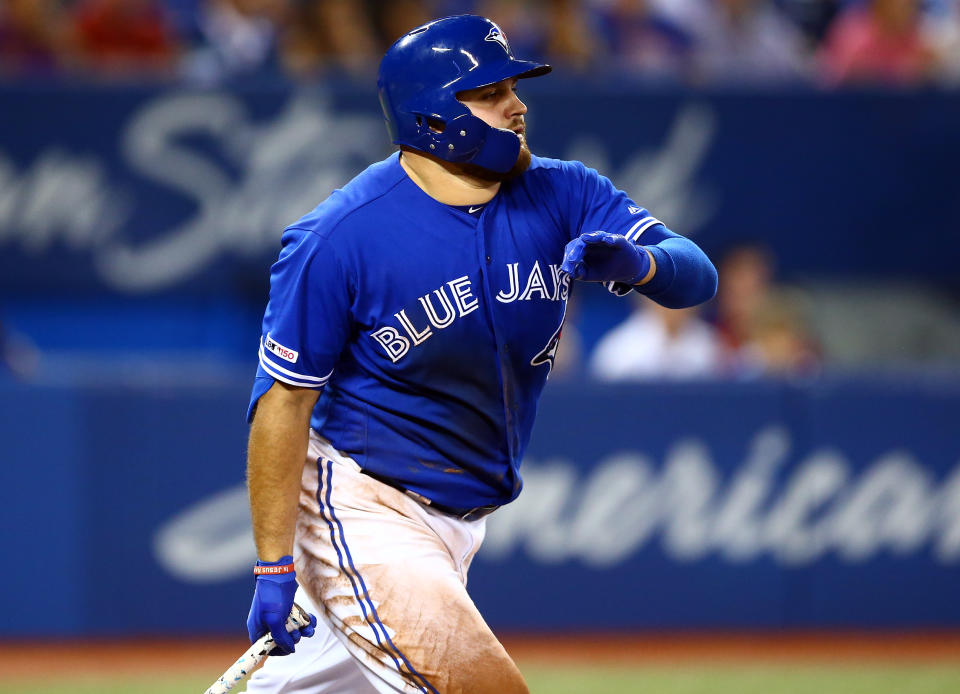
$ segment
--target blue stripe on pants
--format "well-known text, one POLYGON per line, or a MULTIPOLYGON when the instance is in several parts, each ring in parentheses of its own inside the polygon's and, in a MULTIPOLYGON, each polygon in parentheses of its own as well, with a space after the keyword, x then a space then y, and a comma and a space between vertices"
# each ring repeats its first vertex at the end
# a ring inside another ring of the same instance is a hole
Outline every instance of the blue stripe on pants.
POLYGON ((321 513, 328 525, 332 542, 337 553, 340 569, 349 579, 365 620, 372 628, 379 647, 390 654, 398 670, 402 672, 397 656, 402 660, 411 674, 418 680, 421 691, 439 694, 423 675, 417 672, 408 660, 392 641, 377 613, 364 581, 354 564, 351 554, 347 545, 342 524, 336 516, 331 500, 332 486, 332 460, 326 459, 327 481, 325 499, 322 498, 323 482, 323 466, 322 459, 317 460, 320 483, 317 494, 317 500, 320 505, 321 513), (380 638, 381 632, 390 649, 385 648, 380 638), (367 606, 372 614, 372 622, 368 615, 367 606), (344 563, 345 553, 349 570, 344 563), (337 538, 337 532, 339 532, 339 544, 337 538), (339 549, 342 544, 343 552, 339 549))

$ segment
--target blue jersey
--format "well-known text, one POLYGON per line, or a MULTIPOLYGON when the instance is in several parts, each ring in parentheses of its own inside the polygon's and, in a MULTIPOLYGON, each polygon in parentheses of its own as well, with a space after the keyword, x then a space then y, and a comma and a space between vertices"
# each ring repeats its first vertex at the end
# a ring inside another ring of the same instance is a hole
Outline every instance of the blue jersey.
POLYGON ((580 163, 534 157, 528 172, 506 183, 488 204, 460 208, 439 203, 408 178, 396 154, 372 166, 284 231, 279 259, 272 268, 270 296, 263 323, 258 372, 250 404, 251 417, 258 398, 277 380, 300 387, 323 389, 310 423, 316 431, 367 470, 447 507, 462 509, 508 503, 521 491, 519 466, 532 429, 539 396, 553 364, 570 289, 570 278, 560 270, 565 244, 585 231, 604 230, 652 243, 677 237, 604 177, 580 163))

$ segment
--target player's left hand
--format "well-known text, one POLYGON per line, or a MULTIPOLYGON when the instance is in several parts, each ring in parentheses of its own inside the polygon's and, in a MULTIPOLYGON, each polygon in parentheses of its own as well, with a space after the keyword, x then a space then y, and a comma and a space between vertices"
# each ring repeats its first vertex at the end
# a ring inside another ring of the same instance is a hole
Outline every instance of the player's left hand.
POLYGON ((603 231, 593 231, 581 235, 567 244, 561 269, 569 274, 573 279, 590 282, 622 282, 633 285, 644 279, 650 271, 650 255, 621 234, 613 234, 603 231))
MULTIPOLYGON (((268 631, 273 637, 275 645, 268 655, 277 656, 287 655, 294 652, 296 643, 303 637, 313 636, 317 622, 315 615, 310 615, 311 620, 309 625, 290 632, 286 630, 286 621, 292 609, 297 586, 295 570, 287 573, 273 575, 267 574, 257 576, 255 593, 247 620, 248 632, 251 644, 268 631)), ((292 564, 292 557, 286 556, 277 562, 257 562, 257 566, 276 566, 292 564)))

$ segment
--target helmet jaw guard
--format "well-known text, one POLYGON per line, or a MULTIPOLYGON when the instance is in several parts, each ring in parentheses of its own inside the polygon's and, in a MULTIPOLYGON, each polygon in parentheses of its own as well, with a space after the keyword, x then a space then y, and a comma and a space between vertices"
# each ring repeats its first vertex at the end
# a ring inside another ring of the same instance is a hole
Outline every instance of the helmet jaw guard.
POLYGON ((415 129, 409 128, 403 139, 394 135, 394 141, 454 163, 471 163, 499 173, 507 173, 515 164, 521 148, 520 138, 512 131, 500 128, 493 128, 472 113, 452 95, 452 98, 436 98, 433 109, 426 105, 412 104, 405 114, 415 123, 415 129))
POLYGON ((497 25, 483 17, 462 15, 437 20, 409 32, 392 46, 381 61, 378 82, 380 101, 392 141, 452 162, 473 164, 503 174, 514 166, 520 151, 520 139, 513 131, 489 126, 455 98, 458 92, 495 83, 511 77, 523 78, 547 74, 552 69, 547 65, 514 59, 505 37, 497 25))
POLYGON ((498 173, 508 173, 516 163, 521 149, 521 141, 518 135, 507 129, 491 127, 475 116, 470 115, 463 117, 479 121, 485 134, 482 145, 478 152, 471 158, 467 162, 498 173))

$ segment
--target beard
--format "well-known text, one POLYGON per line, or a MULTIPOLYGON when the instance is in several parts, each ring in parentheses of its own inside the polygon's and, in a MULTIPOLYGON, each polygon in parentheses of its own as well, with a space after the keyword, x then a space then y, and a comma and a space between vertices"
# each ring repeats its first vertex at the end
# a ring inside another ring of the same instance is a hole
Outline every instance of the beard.
POLYGON ((517 178, 529 168, 532 160, 532 154, 527 145, 525 136, 520 136, 520 150, 515 163, 509 171, 501 173, 469 163, 455 164, 463 173, 483 181, 494 182, 505 182, 517 178))

